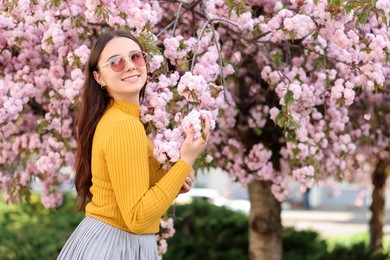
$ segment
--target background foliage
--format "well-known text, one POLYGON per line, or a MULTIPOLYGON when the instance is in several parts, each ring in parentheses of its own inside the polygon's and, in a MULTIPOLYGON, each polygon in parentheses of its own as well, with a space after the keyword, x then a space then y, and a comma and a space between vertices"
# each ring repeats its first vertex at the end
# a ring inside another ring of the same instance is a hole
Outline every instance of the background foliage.
MULTIPOLYGON (((168 240, 169 246, 168 252, 164 256, 164 260, 187 259, 205 259, 209 260, 218 259, 235 260, 248 259, 248 220, 246 215, 222 207, 218 207, 202 201, 195 201, 191 204, 174 206, 169 210, 176 215, 175 226, 176 234, 168 240)), ((55 259, 68 237, 82 219, 83 215, 75 214, 74 200, 72 195, 66 194, 63 205, 59 209, 49 211, 43 207, 37 196, 32 196, 32 202, 10 206, 0 203, 0 259, 5 260, 26 259, 30 260, 55 259)), ((314 231, 298 231, 291 228, 284 228, 283 235, 283 260, 326 260, 330 259, 347 260, 361 259, 378 260, 389 259, 390 255, 387 251, 375 253, 367 248, 367 239, 354 240, 349 244, 346 239, 343 244, 339 241, 331 243, 323 239, 314 231)))
POLYGON ((23 203, 11 206, 0 202, 0 259, 5 260, 26 259, 55 259, 71 233, 81 220, 83 216, 79 214, 75 214, 74 199, 71 195, 65 195, 63 204, 60 208, 52 210, 45 209, 37 196, 32 196, 31 203, 23 203))

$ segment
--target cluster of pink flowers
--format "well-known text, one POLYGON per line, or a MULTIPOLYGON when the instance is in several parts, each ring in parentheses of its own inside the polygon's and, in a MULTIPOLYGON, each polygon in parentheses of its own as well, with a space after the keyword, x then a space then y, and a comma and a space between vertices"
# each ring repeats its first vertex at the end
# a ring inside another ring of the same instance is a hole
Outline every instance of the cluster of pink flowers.
POLYGON ((60 190, 56 190, 56 191, 48 193, 45 192, 45 193, 41 195, 41 201, 44 207, 47 208, 55 208, 61 206, 63 201, 63 192, 60 190))
POLYGON ((149 67, 148 68, 150 72, 153 72, 159 69, 160 69, 161 65, 163 62, 164 61, 164 57, 161 55, 153 55, 149 61, 148 63, 149 67))
POLYGON ((345 102, 345 105, 351 105, 355 96, 355 92, 353 89, 354 85, 350 82, 346 81, 345 83, 343 79, 339 79, 335 81, 335 85, 331 88, 331 97, 330 101, 333 105, 340 101, 345 102))
POLYGON ((166 110, 168 102, 172 99, 173 95, 169 88, 169 87, 176 86, 179 79, 179 74, 176 72, 167 77, 164 75, 159 76, 158 81, 154 82, 149 82, 145 89, 145 94, 146 98, 141 108, 141 118, 143 123, 146 124, 150 122, 158 129, 162 131, 166 128, 169 122, 170 117, 166 110))
POLYGON ((106 22, 113 27, 120 27, 127 26, 131 29, 136 30, 139 34, 147 25, 154 26, 158 21, 158 15, 160 11, 160 6, 156 3, 151 2, 151 3, 138 0, 124 1, 106 1, 88 0, 85 4, 86 9, 85 14, 86 17, 89 21, 97 23, 102 22, 106 22))
POLYGON ((190 113, 183 118, 182 123, 185 132, 186 132, 191 128, 195 130, 194 139, 202 138, 202 133, 204 126, 207 121, 210 126, 211 131, 215 128, 215 121, 210 111, 204 110, 192 110, 190 113))
MULTIPOLYGON (((177 90, 180 95, 184 96, 191 102, 195 102, 203 103, 212 98, 210 95, 208 99, 198 99, 198 97, 204 97, 205 93, 209 93, 206 81, 200 76, 194 76, 187 71, 179 80, 179 74, 175 71, 169 78, 164 75, 159 76, 158 82, 149 82, 144 93, 147 97, 141 109, 141 118, 143 123, 151 125, 155 131, 151 133, 151 137, 155 146, 154 155, 161 164, 167 169, 174 163, 178 161, 180 157, 180 148, 184 140, 185 134, 192 127, 195 131, 195 139, 200 138, 206 122, 206 120, 213 130, 215 126, 215 120, 213 115, 210 111, 199 109, 193 109, 187 114, 183 114, 181 108, 177 109, 174 115, 168 113, 167 109, 167 105, 173 97, 169 88, 178 85, 177 90), (170 122, 175 124, 176 128, 167 128, 170 122)), ((201 108, 201 104, 197 107, 201 108)))
MULTIPOLYGON (((218 53, 217 48, 215 45, 211 45, 207 50, 198 60, 198 61, 194 67, 193 73, 201 76, 208 82, 212 82, 216 80, 218 76, 221 76, 221 70, 220 66, 218 62, 219 57, 218 53)), ((223 72, 225 77, 231 75, 234 71, 230 65, 227 66, 223 68, 223 72)))
POLYGON ((197 75, 201 75, 207 82, 210 82, 215 81, 220 74, 220 67, 217 62, 218 58, 218 54, 216 46, 210 46, 207 50, 201 57, 198 61, 194 68, 193 73, 197 75))
POLYGON ((176 128, 172 130, 167 129, 156 134, 153 138, 153 142, 155 146, 154 151, 154 155, 157 160, 161 163, 166 170, 170 169, 171 163, 177 162, 180 157, 180 150, 181 146, 184 141, 184 137, 183 132, 181 128, 176 128))
POLYGON ((384 0, 378 0, 376 3, 376 8, 383 10, 387 16, 390 15, 390 3, 388 1, 384 0))
POLYGON ((201 76, 194 75, 190 72, 186 72, 180 79, 180 81, 178 85, 178 93, 182 96, 183 96, 190 102, 195 102, 193 103, 202 102, 202 96, 208 89, 208 85, 206 80, 201 76))
POLYGON ((78 97, 82 88, 84 81, 84 74, 82 70, 77 68, 76 68, 71 72, 70 79, 65 80, 64 85, 64 87, 60 89, 59 90, 58 92, 63 96, 67 98, 72 102, 74 102, 78 97))
POLYGON ((304 166, 306 167, 301 167, 303 168, 293 170, 292 175, 293 173, 294 178, 300 182, 304 183, 306 186, 307 187, 311 188, 314 182, 314 167, 312 166, 304 166))
POLYGON ((249 116, 248 123, 249 127, 254 128, 261 128, 266 124, 267 118, 269 115, 269 108, 266 104, 265 106, 259 105, 257 105, 250 109, 249 114, 250 118, 249 116))
MULTIPOLYGON (((377 158, 386 158, 386 149, 390 142, 386 123, 390 121, 385 105, 389 100, 387 95, 371 93, 390 83, 390 68, 386 61, 390 48, 389 26, 373 13, 369 16, 366 24, 356 28, 356 16, 354 12, 337 14, 337 20, 326 0, 312 1, 248 0, 242 10, 236 10, 222 0, 198 1, 185 0, 177 17, 178 3, 133 0, 125 1, 70 0, 55 6, 42 1, 4 1, 0 2, 0 118, 0 182, 7 201, 15 202, 24 189, 29 189, 33 177, 43 187, 42 202, 47 208, 60 205, 62 196, 59 185, 70 176, 62 171, 63 167, 72 165, 74 160, 73 103, 77 101, 84 77, 82 71, 87 59, 93 36, 98 32, 109 28, 133 30, 136 35, 162 42, 164 57, 154 52, 149 64, 149 72, 155 73, 146 88, 146 99, 141 109, 141 117, 155 145, 155 156, 164 166, 173 163, 180 157, 180 148, 189 127, 196 129, 196 137, 200 138, 204 120, 208 120, 214 130, 210 136, 208 145, 215 162, 244 186, 254 180, 272 181, 272 194, 281 201, 287 197, 289 181, 297 180, 306 186, 312 185, 314 178, 321 179, 348 170, 348 157, 363 152, 359 147, 369 146, 377 158), (269 130, 268 120, 273 120, 283 131, 280 137, 272 136, 281 129, 269 130), (254 7, 265 12, 256 17, 250 10, 254 7), (271 150, 271 142, 278 142, 279 151, 271 150), (363 106, 365 100, 376 105, 369 109, 363 106), (191 13, 183 9, 197 2, 191 13), (177 70, 163 76, 163 68, 177 70), (380 124, 376 114, 386 115, 380 124), (280 169, 270 162, 279 159, 280 169), (285 51, 290 47, 298 50, 294 52, 285 51), (235 72, 236 76, 228 78, 235 72)), ((387 0, 378 0, 375 6, 389 16, 390 6, 387 0)), ((166 241, 161 235, 161 255, 166 241)))
POLYGON ((4 81, 0 79, 0 96, 1 94, 0 103, 0 125, 6 124, 7 122, 11 122, 16 120, 19 118, 19 114, 22 112, 24 103, 26 103, 26 99, 23 96, 23 92, 16 92, 16 87, 20 87, 20 85, 18 86, 14 86, 15 88, 11 91, 11 88, 6 86, 4 81))
POLYGON ((162 229, 160 233, 162 233, 157 235, 156 236, 158 243, 158 247, 159 259, 162 259, 163 254, 165 254, 167 252, 168 248, 168 244, 166 240, 167 239, 171 237, 175 234, 174 221, 171 217, 166 220, 162 218, 160 221, 160 224, 162 229))
POLYGON ((185 40, 182 36, 178 36, 176 37, 166 38, 163 43, 165 48, 164 52, 164 56, 169 59, 172 64, 177 65, 181 64, 182 62, 186 60, 186 56, 187 56, 189 52, 194 51, 196 42, 196 39, 192 37, 188 39, 185 40))
POLYGON ((316 27, 314 22, 312 18, 306 15, 302 14, 297 14, 292 17, 288 17, 283 20, 283 25, 285 30, 286 29, 289 33, 294 32, 294 39, 300 39, 310 34, 314 31, 316 27))
POLYGON ((271 156, 272 156, 272 152, 264 147, 264 145, 260 143, 253 146, 249 154, 245 159, 245 163, 249 170, 255 174, 257 179, 264 180, 272 180, 274 172, 272 162, 270 162, 271 156))
POLYGON ((75 52, 69 52, 67 56, 67 59, 70 65, 73 67, 79 68, 85 66, 87 62, 90 53, 90 49, 84 44, 83 44, 73 51, 75 52))
MULTIPOLYGON (((227 19, 232 23, 240 26, 240 30, 245 31, 245 30, 252 31, 254 28, 254 21, 252 17, 251 12, 249 11, 244 12, 238 15, 235 11, 229 12, 229 10, 227 6, 224 1, 220 0, 208 0, 210 1, 206 1, 205 5, 207 14, 210 19, 227 19)), ((226 26, 230 26, 230 24, 226 24, 226 26)))

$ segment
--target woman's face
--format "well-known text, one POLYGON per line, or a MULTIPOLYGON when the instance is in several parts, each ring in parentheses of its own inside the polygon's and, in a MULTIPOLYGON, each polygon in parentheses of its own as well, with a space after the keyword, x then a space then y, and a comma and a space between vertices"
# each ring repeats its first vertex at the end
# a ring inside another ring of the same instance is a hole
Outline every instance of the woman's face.
POLYGON ((102 86, 106 88, 111 97, 117 100, 126 101, 138 104, 139 102, 139 94, 147 79, 147 70, 146 65, 141 66, 137 66, 134 64, 132 59, 127 59, 123 71, 118 72, 112 71, 111 64, 115 59, 118 61, 120 57, 127 58, 131 57, 134 51, 141 51, 140 47, 137 43, 130 39, 125 37, 118 37, 109 41, 104 48, 99 59, 98 66, 99 70, 94 72, 93 74, 97 82, 102 86))

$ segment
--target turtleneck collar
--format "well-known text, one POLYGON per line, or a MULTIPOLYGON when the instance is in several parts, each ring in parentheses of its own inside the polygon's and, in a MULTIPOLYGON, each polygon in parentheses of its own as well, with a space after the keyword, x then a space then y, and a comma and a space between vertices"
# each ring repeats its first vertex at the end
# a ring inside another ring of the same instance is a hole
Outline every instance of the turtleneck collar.
POLYGON ((113 104, 114 105, 112 106, 120 109, 127 114, 134 117, 138 119, 140 119, 140 105, 129 102, 117 100, 114 100, 113 104))

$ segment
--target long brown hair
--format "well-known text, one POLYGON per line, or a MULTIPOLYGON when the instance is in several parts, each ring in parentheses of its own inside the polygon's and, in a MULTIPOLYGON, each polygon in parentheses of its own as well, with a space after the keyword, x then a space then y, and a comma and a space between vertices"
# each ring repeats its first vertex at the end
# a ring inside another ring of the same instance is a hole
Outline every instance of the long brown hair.
MULTIPOLYGON (((75 185, 77 193, 78 207, 79 211, 85 210, 87 203, 91 201, 92 197, 90 190, 92 183, 91 161, 93 137, 98 123, 101 118, 108 107, 112 99, 107 91, 100 86, 93 76, 93 72, 97 70, 98 62, 101 54, 107 43, 111 40, 118 37, 123 37, 128 38, 136 42, 142 50, 142 46, 132 34, 124 31, 111 31, 100 36, 92 48, 90 54, 88 61, 85 68, 85 79, 81 95, 81 101, 79 105, 76 121, 76 129, 77 146, 74 170, 76 174, 75 179, 75 185)), ((140 100, 143 101, 145 85, 140 92, 140 100)))

